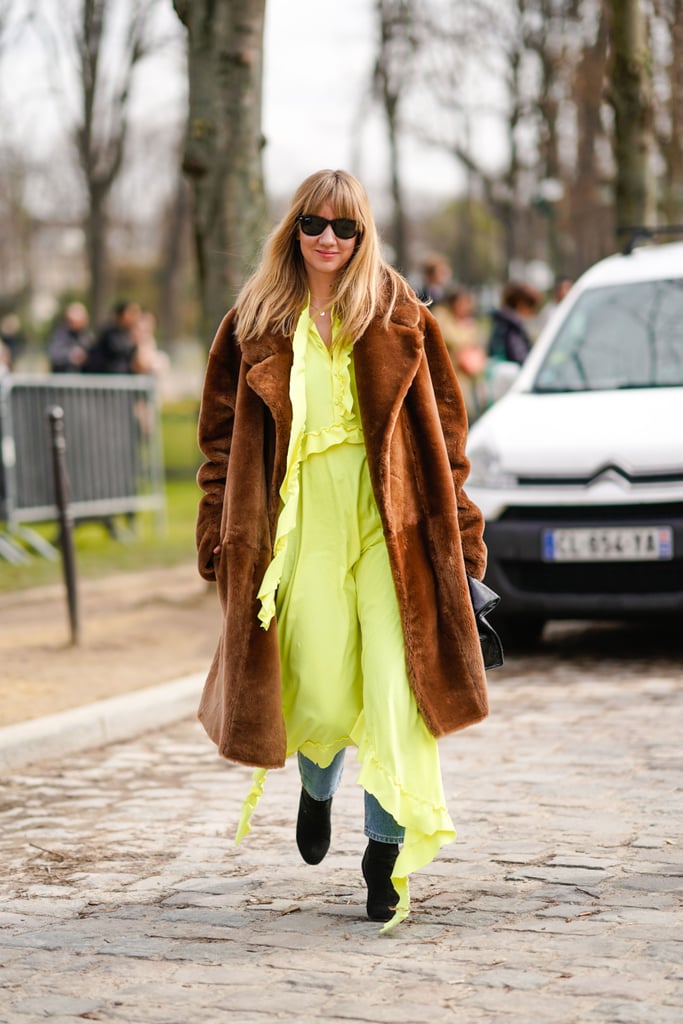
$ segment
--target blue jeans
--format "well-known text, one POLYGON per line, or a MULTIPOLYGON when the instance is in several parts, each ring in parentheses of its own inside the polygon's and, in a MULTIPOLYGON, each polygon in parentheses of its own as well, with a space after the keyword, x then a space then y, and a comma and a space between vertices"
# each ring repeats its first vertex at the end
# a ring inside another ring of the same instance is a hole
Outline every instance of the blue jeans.
MULTIPOLYGON (((310 796, 317 800, 326 800, 333 796, 340 783, 343 769, 345 752, 343 748, 333 759, 329 766, 322 768, 299 752, 298 763, 302 786, 310 796)), ((380 842, 391 843, 399 843, 403 840, 405 830, 380 804, 372 794, 364 790, 364 808, 365 814, 364 833, 366 837, 380 842)))

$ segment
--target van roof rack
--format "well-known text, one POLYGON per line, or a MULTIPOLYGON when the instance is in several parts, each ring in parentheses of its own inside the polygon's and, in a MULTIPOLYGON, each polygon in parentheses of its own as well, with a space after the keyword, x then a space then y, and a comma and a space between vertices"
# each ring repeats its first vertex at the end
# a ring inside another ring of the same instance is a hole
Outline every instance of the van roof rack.
POLYGON ((642 226, 626 226, 617 228, 617 236, 625 235, 629 236, 621 251, 623 255, 630 255, 638 244, 647 241, 654 239, 657 235, 683 235, 683 225, 663 225, 654 227, 642 226))

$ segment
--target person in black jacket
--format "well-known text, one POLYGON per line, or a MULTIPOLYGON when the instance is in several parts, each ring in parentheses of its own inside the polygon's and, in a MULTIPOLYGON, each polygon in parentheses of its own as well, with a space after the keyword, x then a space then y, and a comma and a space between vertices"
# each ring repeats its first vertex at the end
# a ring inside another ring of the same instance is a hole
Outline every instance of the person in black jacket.
POLYGON ((3 365, 7 365, 9 370, 14 369, 17 358, 22 352, 26 344, 26 340, 21 327, 21 323, 17 314, 10 313, 3 317, 0 323, 0 345, 2 345, 3 359, 3 365))
POLYGON ((94 344, 90 350, 83 366, 83 372, 90 373, 129 374, 135 372, 134 363, 137 351, 137 346, 134 331, 140 315, 139 304, 121 300, 114 306, 112 318, 100 331, 94 344))
POLYGON ((63 318, 54 329, 48 344, 48 355, 51 373, 76 373, 80 372, 87 358, 92 339, 89 329, 89 315, 85 305, 79 302, 73 302, 66 307, 63 318))
POLYGON ((488 351, 490 358, 523 364, 530 350, 532 343, 525 323, 536 313, 540 306, 542 296, 527 283, 512 281, 504 287, 501 298, 501 306, 492 312, 492 328, 488 343, 488 351))
MULTIPOLYGON (((81 369, 87 374, 108 374, 129 375, 137 372, 136 361, 138 350, 136 331, 141 311, 138 303, 119 301, 112 310, 112 317, 101 329, 81 369)), ((126 497, 137 493, 137 478, 140 461, 140 419, 135 408, 134 418, 121 426, 128 431, 128 449, 119 460, 119 473, 116 483, 118 493, 112 497, 126 497)), ((107 516, 102 521, 110 534, 115 537, 122 536, 112 516, 107 516)), ((134 523, 134 512, 128 511, 125 516, 130 529, 134 523)), ((112 444, 119 447, 126 444, 119 435, 116 439, 112 438, 112 444)), ((145 416, 144 398, 140 406, 145 416)))

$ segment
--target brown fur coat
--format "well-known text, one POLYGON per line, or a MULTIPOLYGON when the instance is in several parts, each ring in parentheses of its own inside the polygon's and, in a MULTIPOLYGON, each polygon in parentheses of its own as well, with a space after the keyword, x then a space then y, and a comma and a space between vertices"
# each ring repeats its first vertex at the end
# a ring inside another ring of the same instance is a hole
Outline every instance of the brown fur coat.
MULTIPOLYGON (((397 305, 387 332, 378 317, 354 346, 353 357, 371 481, 382 520, 403 624, 408 675, 419 709, 435 737, 473 724, 487 715, 486 679, 465 573, 481 578, 486 567, 482 515, 462 490, 469 469, 465 454, 466 418, 463 402, 436 321, 426 309, 404 302, 397 305)), ((265 632, 258 621, 257 590, 271 557, 280 505, 279 489, 284 475, 292 415, 288 391, 292 357, 291 340, 274 333, 236 345, 233 310, 221 323, 209 356, 199 424, 199 445, 206 459, 197 476, 203 492, 197 522, 198 565, 203 578, 216 581, 225 621, 201 700, 199 717, 223 756, 243 763, 271 768, 283 766, 286 747, 276 621, 265 632), (211 554, 220 543, 220 556, 211 554)))

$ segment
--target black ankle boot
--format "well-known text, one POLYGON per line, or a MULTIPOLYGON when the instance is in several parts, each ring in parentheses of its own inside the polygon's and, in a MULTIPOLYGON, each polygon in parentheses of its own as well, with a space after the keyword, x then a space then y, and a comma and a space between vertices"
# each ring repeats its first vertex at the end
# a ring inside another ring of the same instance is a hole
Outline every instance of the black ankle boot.
POLYGON ((314 799, 302 787, 297 820, 296 835, 297 845, 302 857, 307 864, 318 864, 323 860, 330 846, 331 828, 331 812, 332 798, 321 801, 314 799))
POLYGON ((362 871, 368 888, 367 907, 367 915, 370 920, 385 922, 391 919, 399 898, 398 894, 391 882, 391 876, 399 851, 399 843, 385 843, 370 839, 362 859, 362 871))

